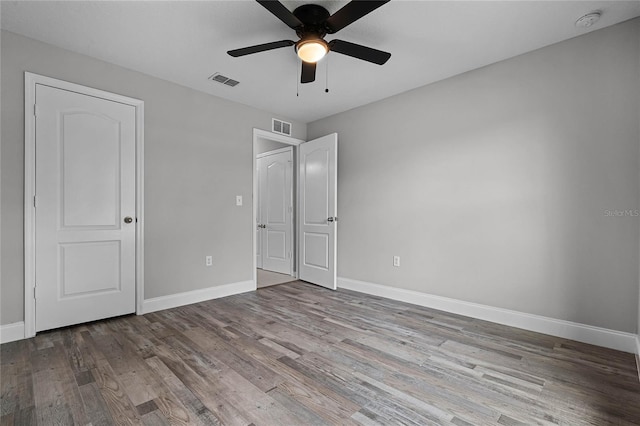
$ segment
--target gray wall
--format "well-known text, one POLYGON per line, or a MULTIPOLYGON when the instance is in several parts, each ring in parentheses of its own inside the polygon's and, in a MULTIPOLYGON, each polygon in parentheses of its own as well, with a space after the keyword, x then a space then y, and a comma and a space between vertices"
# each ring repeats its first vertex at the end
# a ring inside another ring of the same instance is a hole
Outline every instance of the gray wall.
MULTIPOLYGON (((191 90, 178 85, 3 31, 1 42, 1 86, 2 94, 1 117, 1 174, 1 224, 2 252, 0 325, 23 320, 23 95, 24 87, 23 72, 28 71, 145 100, 145 298, 149 298, 252 279, 252 235, 253 229, 251 209, 252 183, 252 127, 270 130, 272 114, 191 90), (214 267, 204 267, 204 255, 213 255, 214 267), (244 207, 235 207, 235 195, 244 195, 244 207)), ((293 124, 295 138, 306 139, 306 125, 281 117, 293 124)))
POLYGON ((309 124, 309 140, 335 131, 339 133, 338 246, 338 276, 344 277, 633 333, 638 327, 639 223, 636 217, 605 217, 605 210, 639 209, 640 20, 636 19, 464 74, 309 124), (401 255, 401 268, 392 267, 392 256, 401 255))

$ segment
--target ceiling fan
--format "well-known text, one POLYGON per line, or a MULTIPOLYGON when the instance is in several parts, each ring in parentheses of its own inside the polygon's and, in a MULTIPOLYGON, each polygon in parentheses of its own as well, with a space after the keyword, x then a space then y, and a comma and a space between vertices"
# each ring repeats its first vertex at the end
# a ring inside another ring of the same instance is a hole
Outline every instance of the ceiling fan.
POLYGON ((391 57, 390 53, 357 44, 335 39, 328 42, 323 39, 326 34, 334 34, 359 19, 391 0, 370 1, 360 0, 353 0, 332 15, 323 7, 315 4, 307 4, 298 7, 292 12, 277 0, 255 0, 297 33, 299 38, 297 42, 290 40, 283 40, 227 51, 230 56, 237 57, 290 46, 295 46, 296 53, 302 61, 301 83, 309 83, 315 81, 316 63, 330 51, 339 53, 376 64, 383 65, 391 57))

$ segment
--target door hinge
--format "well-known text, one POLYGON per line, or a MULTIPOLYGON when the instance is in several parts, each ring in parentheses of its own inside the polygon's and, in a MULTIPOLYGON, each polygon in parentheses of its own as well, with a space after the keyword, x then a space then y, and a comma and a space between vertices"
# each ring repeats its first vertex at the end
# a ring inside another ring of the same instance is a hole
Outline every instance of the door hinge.
POLYGON ((37 104, 34 104, 33 107, 34 107, 33 110, 33 114, 36 118, 38 115, 38 108, 37 104))
POLYGON ((35 284, 33 290, 34 290, 33 294, 33 298, 36 299, 37 299, 37 290, 36 292, 37 287, 35 284))
POLYGON ((37 196, 34 195, 33 200, 33 205, 35 209, 37 206, 37 196))

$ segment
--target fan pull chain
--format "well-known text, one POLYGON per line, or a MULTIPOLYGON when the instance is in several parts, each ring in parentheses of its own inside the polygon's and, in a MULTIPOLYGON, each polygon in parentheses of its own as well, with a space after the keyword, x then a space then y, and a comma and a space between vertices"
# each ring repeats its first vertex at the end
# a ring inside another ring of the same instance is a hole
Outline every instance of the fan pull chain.
POLYGON ((326 60, 326 74, 325 89, 325 93, 329 93, 328 83, 329 79, 329 55, 327 55, 326 60))

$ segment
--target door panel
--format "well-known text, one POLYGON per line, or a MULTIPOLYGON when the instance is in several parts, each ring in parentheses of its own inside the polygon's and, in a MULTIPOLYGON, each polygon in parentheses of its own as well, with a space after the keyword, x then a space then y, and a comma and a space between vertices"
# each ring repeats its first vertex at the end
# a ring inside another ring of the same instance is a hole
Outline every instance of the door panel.
POLYGON ((264 226, 261 233, 262 251, 262 268, 267 270, 292 275, 292 261, 291 257, 292 243, 292 149, 272 154, 268 154, 258 159, 259 165, 260 223, 264 226))
POLYGON ((122 284, 119 272, 121 265, 121 254, 120 241, 102 241, 104 242, 60 243, 60 262, 59 269, 62 277, 61 282, 62 287, 60 294, 61 299, 82 295, 119 291, 122 284))
POLYGON ((265 251, 267 254, 267 258, 274 260, 284 260, 288 258, 287 249, 288 246, 286 238, 287 238, 286 232, 276 230, 266 229, 266 239, 267 247, 265 251))
POLYGON ((135 312, 135 220, 130 223, 123 223, 124 216, 135 218, 135 108, 128 105, 38 84, 36 88, 37 115, 36 120, 36 194, 38 201, 36 214, 36 331, 54 328, 135 312))
POLYGON ((304 199, 305 206, 303 219, 305 224, 324 225, 329 216, 329 202, 328 198, 329 190, 329 149, 316 149, 305 155, 306 166, 305 167, 305 188, 306 195, 304 199))
POLYGON ((60 115, 63 134, 61 140, 61 162, 60 167, 62 188, 60 189, 63 227, 105 227, 118 229, 120 224, 120 178, 117 168, 112 166, 119 163, 119 150, 120 146, 119 123, 111 118, 83 112, 65 112, 60 115), (90 139, 85 136, 91 134, 90 139))
POLYGON ((287 194, 291 190, 287 186, 289 174, 290 163, 288 163, 290 156, 286 155, 280 158, 274 158, 266 157, 267 161, 266 174, 267 195, 268 199, 267 208, 267 216, 266 223, 274 225, 282 225, 286 223, 287 219, 287 214, 290 204, 287 200, 287 194))
POLYGON ((305 250, 304 263, 307 265, 322 269, 328 271, 330 266, 328 261, 329 245, 329 239, 327 234, 321 233, 313 233, 305 232, 304 236, 305 250))
POLYGON ((299 187, 300 205, 300 256, 299 275, 300 279, 336 290, 336 262, 337 254, 336 245, 337 227, 335 219, 337 210, 337 134, 331 134, 300 145, 299 187))

